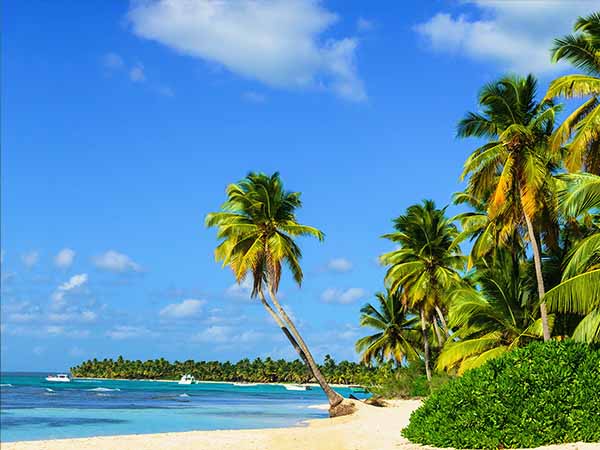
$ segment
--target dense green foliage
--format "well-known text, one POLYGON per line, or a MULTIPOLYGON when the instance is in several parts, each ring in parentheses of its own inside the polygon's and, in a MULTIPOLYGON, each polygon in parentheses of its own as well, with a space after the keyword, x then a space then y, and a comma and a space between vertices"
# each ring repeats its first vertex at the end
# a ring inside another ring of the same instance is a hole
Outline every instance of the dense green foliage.
POLYGON ((543 445, 582 441, 587 442, 600 442, 600 350, 570 341, 551 341, 546 343, 537 342, 504 355, 468 372, 462 377, 452 380, 430 396, 419 409, 412 414, 409 426, 403 430, 402 434, 413 442, 442 447, 495 449, 500 448, 534 447, 543 445))
MULTIPOLYGON (((434 347, 440 348, 447 337, 449 333, 444 316, 444 311, 447 307, 447 292, 460 283, 459 271, 464 267, 464 259, 458 246, 452 245, 458 234, 457 227, 446 216, 445 208, 438 209, 433 201, 425 199, 422 203, 409 206, 405 213, 394 219, 394 232, 383 236, 397 245, 396 249, 379 257, 381 262, 388 267, 385 277, 385 283, 398 305, 396 309, 405 311, 406 315, 413 315, 419 318, 419 326, 421 334, 422 352, 427 379, 432 380, 430 359, 432 354, 431 347, 430 328, 435 336, 434 347)), ((406 342, 415 342, 414 338, 409 338, 409 333, 414 333, 405 328, 403 332, 407 336, 406 342)), ((392 335, 387 335, 388 341, 392 335)))
POLYGON ((416 327, 418 320, 404 308, 397 294, 388 290, 386 293, 377 293, 376 297, 379 303, 379 308, 369 303, 361 307, 361 314, 360 325, 377 331, 373 334, 363 337, 357 341, 355 347, 357 351, 362 353, 362 362, 369 365, 374 361, 381 363, 389 359, 393 360, 397 365, 401 364, 405 358, 413 361, 418 359, 418 353, 416 349, 420 344, 420 334, 416 327))
POLYGON ((600 11, 575 21, 575 34, 556 39, 552 51, 554 61, 567 61, 586 73, 563 76, 554 81, 544 97, 538 95, 538 81, 534 75, 504 75, 484 85, 479 91, 476 110, 467 113, 457 124, 457 137, 476 138, 478 146, 465 161, 462 176, 466 183, 465 191, 454 194, 453 202, 469 209, 449 219, 427 199, 408 207, 405 213, 394 219, 395 232, 384 236, 395 244, 395 249, 383 255, 381 261, 388 269, 383 283, 389 294, 378 310, 370 303, 362 309, 361 323, 378 332, 357 340, 356 347, 365 362, 391 361, 399 365, 422 360, 429 380, 433 376, 430 366, 451 375, 460 375, 508 352, 537 340, 566 339, 589 343, 600 342, 600 85, 599 73, 600 11), (560 123, 561 98, 587 97, 586 101, 560 123), (461 253, 461 244, 471 240, 470 254, 465 259, 461 253))
POLYGON ((443 373, 439 374, 434 374, 431 381, 428 381, 422 365, 412 364, 408 366, 395 369, 391 369, 387 371, 382 369, 377 371, 374 378, 377 384, 368 385, 368 390, 372 393, 375 398, 391 399, 400 398, 415 398, 426 397, 450 380, 449 376, 443 373))
MULTIPOLYGON (((265 382, 287 382, 302 383, 312 381, 312 377, 305 366, 300 360, 288 361, 282 359, 274 360, 270 358, 243 359, 236 363, 213 361, 181 361, 170 362, 162 358, 157 360, 139 361, 126 360, 121 357, 117 359, 88 360, 71 369, 71 373, 76 377, 178 380, 183 374, 192 374, 197 380, 212 381, 265 382)), ((383 368, 379 369, 371 368, 353 362, 343 361, 337 363, 327 355, 324 362, 320 368, 327 380, 333 383, 356 384, 369 384, 375 381, 378 371, 388 370, 383 368)))

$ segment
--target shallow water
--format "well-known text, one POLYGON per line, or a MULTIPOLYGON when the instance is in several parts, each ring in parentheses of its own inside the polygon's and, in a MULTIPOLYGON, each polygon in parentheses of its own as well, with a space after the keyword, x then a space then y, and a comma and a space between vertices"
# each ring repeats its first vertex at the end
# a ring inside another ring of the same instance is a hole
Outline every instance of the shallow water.
MULTIPOLYGON (((152 433, 178 431, 280 427, 295 425, 304 420, 326 417, 328 412, 308 406, 327 402, 322 390, 318 388, 308 391, 289 391, 279 385, 235 386, 229 383, 203 383, 185 386, 167 382, 98 380, 74 380, 70 383, 53 383, 45 381, 46 373, 2 373, 0 377, 0 441, 13 441, 81 437, 108 435, 152 433)), ((351 393, 348 389, 335 389, 346 397, 351 393)))

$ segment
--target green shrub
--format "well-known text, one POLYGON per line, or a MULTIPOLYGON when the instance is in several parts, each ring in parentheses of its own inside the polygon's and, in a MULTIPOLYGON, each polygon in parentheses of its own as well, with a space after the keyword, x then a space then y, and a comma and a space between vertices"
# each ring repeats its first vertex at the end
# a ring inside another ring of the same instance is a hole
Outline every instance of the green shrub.
POLYGON ((506 354, 464 374, 461 378, 451 380, 430 396, 419 409, 411 415, 410 424, 401 433, 412 442, 442 447, 496 449, 502 448, 533 447, 579 441, 600 442, 600 350, 570 341, 563 342, 551 341, 546 343, 538 342, 506 354))
POLYGON ((373 381, 368 387, 369 391, 376 397, 383 398, 403 398, 426 397, 436 390, 442 385, 450 379, 446 374, 434 375, 431 382, 427 382, 426 376, 424 373, 424 368, 416 364, 411 365, 380 374, 373 381))

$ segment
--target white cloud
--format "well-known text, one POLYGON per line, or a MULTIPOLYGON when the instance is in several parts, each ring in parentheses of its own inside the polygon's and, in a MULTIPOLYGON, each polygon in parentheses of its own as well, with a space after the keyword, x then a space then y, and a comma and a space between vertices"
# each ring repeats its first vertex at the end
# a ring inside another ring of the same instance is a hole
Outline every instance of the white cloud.
POLYGON ((360 299, 365 297, 367 293, 364 289, 360 288, 353 287, 345 290, 341 289, 329 288, 324 291, 321 296, 321 300, 327 303, 334 303, 347 304, 352 303, 360 299))
POLYGON ((371 21, 362 17, 360 17, 357 21, 356 26, 358 30, 359 31, 364 32, 371 31, 374 27, 374 23, 371 21))
POLYGON ((141 271, 141 266, 134 261, 127 255, 118 252, 114 250, 110 250, 93 258, 93 262, 95 266, 101 269, 114 272, 123 273, 133 271, 137 272, 141 271))
POLYGON ((32 313, 27 312, 25 313, 13 313, 8 315, 8 322, 19 323, 23 323, 30 322, 36 319, 36 315, 32 313))
POLYGON ((56 267, 61 268, 67 268, 71 266, 74 260, 76 254, 73 250, 68 248, 64 248, 58 252, 54 259, 54 263, 56 267))
POLYGON ((249 300, 252 288, 252 283, 250 278, 246 278, 240 285, 236 283, 227 288, 225 292, 226 296, 231 298, 244 299, 249 300))
POLYGON ((89 310, 86 310, 81 312, 81 316, 82 320, 89 322, 93 322, 97 317, 97 313, 94 312, 89 310))
POLYGON ((198 333, 194 336, 194 340, 200 342, 206 343, 219 344, 228 343, 232 338, 233 332, 233 328, 229 326, 217 325, 213 325, 198 333))
POLYGON ((317 0, 273 0, 260 2, 251 0, 224 1, 202 0, 158 0, 154 1, 134 1, 128 14, 133 33, 141 37, 159 42, 179 52, 208 62, 221 64, 232 72, 247 78, 257 80, 271 86, 289 88, 315 88, 329 90, 344 98, 359 101, 366 99, 365 89, 355 67, 355 55, 357 43, 356 38, 325 39, 321 36, 339 19, 336 15, 324 9, 317 0))
POLYGON ((88 275, 85 273, 81 274, 73 275, 69 280, 58 287, 58 290, 63 291, 69 291, 81 286, 88 282, 88 275))
POLYGON ((166 97, 173 97, 175 96, 175 92, 171 87, 167 86, 159 86, 157 87, 156 88, 156 92, 166 97))
POLYGON ((351 270, 353 266, 351 261, 345 258, 335 258, 330 260, 327 264, 327 269, 331 271, 338 272, 347 272, 351 270))
POLYGON ((266 335, 262 332, 251 329, 247 330, 246 329, 242 330, 226 325, 213 325, 198 333, 193 337, 193 341, 221 346, 222 347, 231 344, 239 345, 246 344, 251 344, 264 339, 266 335))
POLYGON ((87 283, 88 279, 88 275, 86 273, 74 275, 66 282, 62 284, 56 289, 52 295, 52 307, 55 309, 60 309, 66 305, 65 296, 68 292, 81 287, 87 283))
POLYGON ((163 308, 159 313, 161 317, 174 318, 185 318, 195 316, 200 313, 204 304, 207 302, 203 300, 188 299, 183 301, 180 303, 176 303, 170 304, 163 308))
POLYGON ((106 332, 106 335, 112 339, 117 340, 121 340, 140 337, 148 336, 153 335, 148 329, 144 327, 134 326, 115 326, 114 328, 106 332))
POLYGON ((28 268, 31 268, 36 265, 39 261, 39 253, 36 251, 31 251, 21 255, 21 260, 24 265, 28 268))
POLYGON ((60 322, 64 323, 69 322, 94 322, 97 317, 97 313, 89 310, 85 310, 80 312, 76 311, 72 311, 60 313, 50 313, 48 316, 48 320, 52 322, 60 322))
POLYGON ((144 82, 146 78, 145 76, 144 67, 140 64, 136 65, 130 69, 129 74, 130 80, 135 83, 136 82, 144 82))
POLYGON ((51 335, 60 335, 64 333, 65 331, 64 327, 60 326, 56 326, 52 325, 54 326, 47 326, 46 328, 46 332, 51 335))
POLYGON ((124 67, 124 62, 120 55, 113 52, 109 52, 104 55, 102 61, 105 68, 112 70, 120 69, 124 67))
POLYGON ((266 102, 266 98, 263 94, 256 92, 252 91, 248 91, 244 93, 243 92, 242 98, 247 101, 253 103, 264 103, 266 102))
POLYGON ((469 0, 465 3, 473 4, 481 12, 481 18, 475 19, 463 14, 455 16, 441 11, 428 21, 416 26, 416 31, 427 39, 434 49, 459 53, 477 60, 492 61, 506 70, 521 72, 550 72, 560 70, 562 65, 552 64, 550 60, 550 50, 554 38, 571 32, 573 24, 578 15, 585 15, 592 12, 591 2, 584 0, 556 1, 527 1, 469 0))

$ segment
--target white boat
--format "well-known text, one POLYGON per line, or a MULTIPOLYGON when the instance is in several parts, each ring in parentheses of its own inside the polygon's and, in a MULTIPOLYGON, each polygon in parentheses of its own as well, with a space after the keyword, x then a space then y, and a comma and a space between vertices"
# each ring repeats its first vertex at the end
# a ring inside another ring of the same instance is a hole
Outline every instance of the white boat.
POLYGON ((188 374, 186 374, 182 376, 178 383, 178 384, 183 385, 190 385, 195 383, 195 379, 192 375, 188 374))
POLYGON ((304 391, 312 389, 310 387, 305 385, 289 384, 284 384, 284 386, 286 390, 297 391, 304 391))
POLYGON ((45 378, 46 381, 51 382, 71 382, 71 381, 70 377, 66 374, 58 374, 56 375, 50 375, 45 378))
POLYGON ((247 387, 256 386, 257 384, 258 383, 240 382, 234 382, 233 384, 234 386, 247 387))

